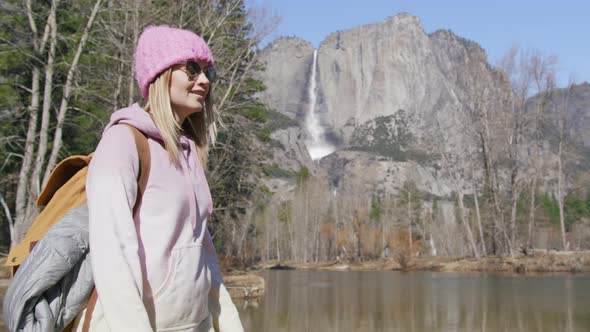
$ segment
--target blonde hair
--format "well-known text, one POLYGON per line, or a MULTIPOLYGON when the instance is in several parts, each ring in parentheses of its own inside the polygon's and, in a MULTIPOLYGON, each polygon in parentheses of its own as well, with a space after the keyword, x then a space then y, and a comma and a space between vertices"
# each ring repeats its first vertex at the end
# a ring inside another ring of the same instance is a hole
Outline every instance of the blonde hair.
POLYGON ((170 93, 170 85, 172 74, 172 68, 169 68, 158 76, 149 86, 148 100, 144 108, 151 116, 163 139, 165 148, 169 152, 170 160, 174 163, 178 163, 179 159, 179 138, 183 133, 189 136, 195 143, 200 161, 204 168, 206 168, 208 151, 209 145, 214 145, 217 133, 217 128, 216 123, 218 119, 217 110, 213 103, 212 92, 212 85, 209 86, 209 92, 205 99, 204 109, 200 112, 194 113, 188 116, 180 126, 175 120, 171 104, 170 93))

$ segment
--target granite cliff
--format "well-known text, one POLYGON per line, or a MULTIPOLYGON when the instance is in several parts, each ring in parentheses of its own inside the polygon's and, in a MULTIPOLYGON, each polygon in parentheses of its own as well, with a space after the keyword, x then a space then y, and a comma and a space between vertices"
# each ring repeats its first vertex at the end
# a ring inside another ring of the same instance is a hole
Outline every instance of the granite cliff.
MULTIPOLYGON (((329 178, 334 187, 345 189, 350 182, 362 183, 371 191, 396 193, 407 180, 414 182, 420 191, 447 201, 450 209, 453 194, 459 187, 466 193, 471 192, 472 184, 452 176, 440 153, 449 154, 454 165, 470 161, 479 152, 465 148, 477 138, 465 117, 484 106, 490 112, 503 107, 511 95, 510 84, 505 76, 488 63, 485 51, 476 43, 465 39, 447 30, 439 30, 429 34, 424 31, 417 17, 407 14, 400 14, 387 19, 383 22, 332 33, 321 43, 317 51, 317 67, 313 68, 314 47, 306 41, 293 37, 278 39, 260 52, 259 57, 265 67, 259 77, 268 88, 258 97, 271 108, 299 121, 300 126, 274 132, 271 137, 282 143, 273 150, 274 161, 280 167, 295 173, 303 166, 315 174, 329 178), (315 162, 305 155, 305 143, 310 134, 303 121, 308 115, 311 97, 308 90, 312 70, 316 70, 317 81, 315 111, 324 130, 324 139, 338 148, 335 152, 315 162)), ((489 124, 500 139, 508 133, 502 132, 502 122, 498 121, 489 124)), ((476 170, 472 177, 481 179, 481 172, 476 170)), ((587 144, 587 133, 581 130, 583 141, 587 144)))

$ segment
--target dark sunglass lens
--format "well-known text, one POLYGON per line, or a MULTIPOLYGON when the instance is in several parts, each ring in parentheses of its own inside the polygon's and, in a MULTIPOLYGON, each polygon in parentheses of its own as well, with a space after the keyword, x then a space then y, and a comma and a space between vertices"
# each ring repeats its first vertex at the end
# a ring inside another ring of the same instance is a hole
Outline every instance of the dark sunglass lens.
POLYGON ((188 61, 186 64, 186 68, 189 73, 193 76, 199 75, 201 72, 201 68, 197 62, 192 61, 188 61))
POLYGON ((205 69, 205 74, 209 81, 213 82, 215 81, 217 76, 216 71, 214 67, 210 66, 205 69))

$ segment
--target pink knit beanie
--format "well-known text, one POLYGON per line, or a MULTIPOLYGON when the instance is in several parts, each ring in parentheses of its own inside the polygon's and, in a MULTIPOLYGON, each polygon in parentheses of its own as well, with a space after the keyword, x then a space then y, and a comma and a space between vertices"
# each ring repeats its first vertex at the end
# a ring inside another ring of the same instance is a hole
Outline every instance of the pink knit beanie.
POLYGON ((214 59, 208 46, 204 40, 192 31, 175 28, 165 25, 159 26, 149 26, 145 28, 139 38, 135 54, 135 75, 143 97, 147 99, 149 84, 162 72, 171 66, 189 60, 205 61, 210 65, 214 65, 214 59))

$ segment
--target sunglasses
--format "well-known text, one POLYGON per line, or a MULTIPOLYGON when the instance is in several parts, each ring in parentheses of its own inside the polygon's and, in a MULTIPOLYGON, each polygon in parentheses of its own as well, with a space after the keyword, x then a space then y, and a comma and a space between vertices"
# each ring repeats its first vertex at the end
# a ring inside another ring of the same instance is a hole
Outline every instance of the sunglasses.
POLYGON ((215 81, 217 76, 215 68, 213 66, 209 66, 203 69, 198 62, 192 61, 188 61, 184 63, 179 69, 187 74, 190 81, 195 81, 200 74, 204 73, 208 80, 212 83, 215 81))

